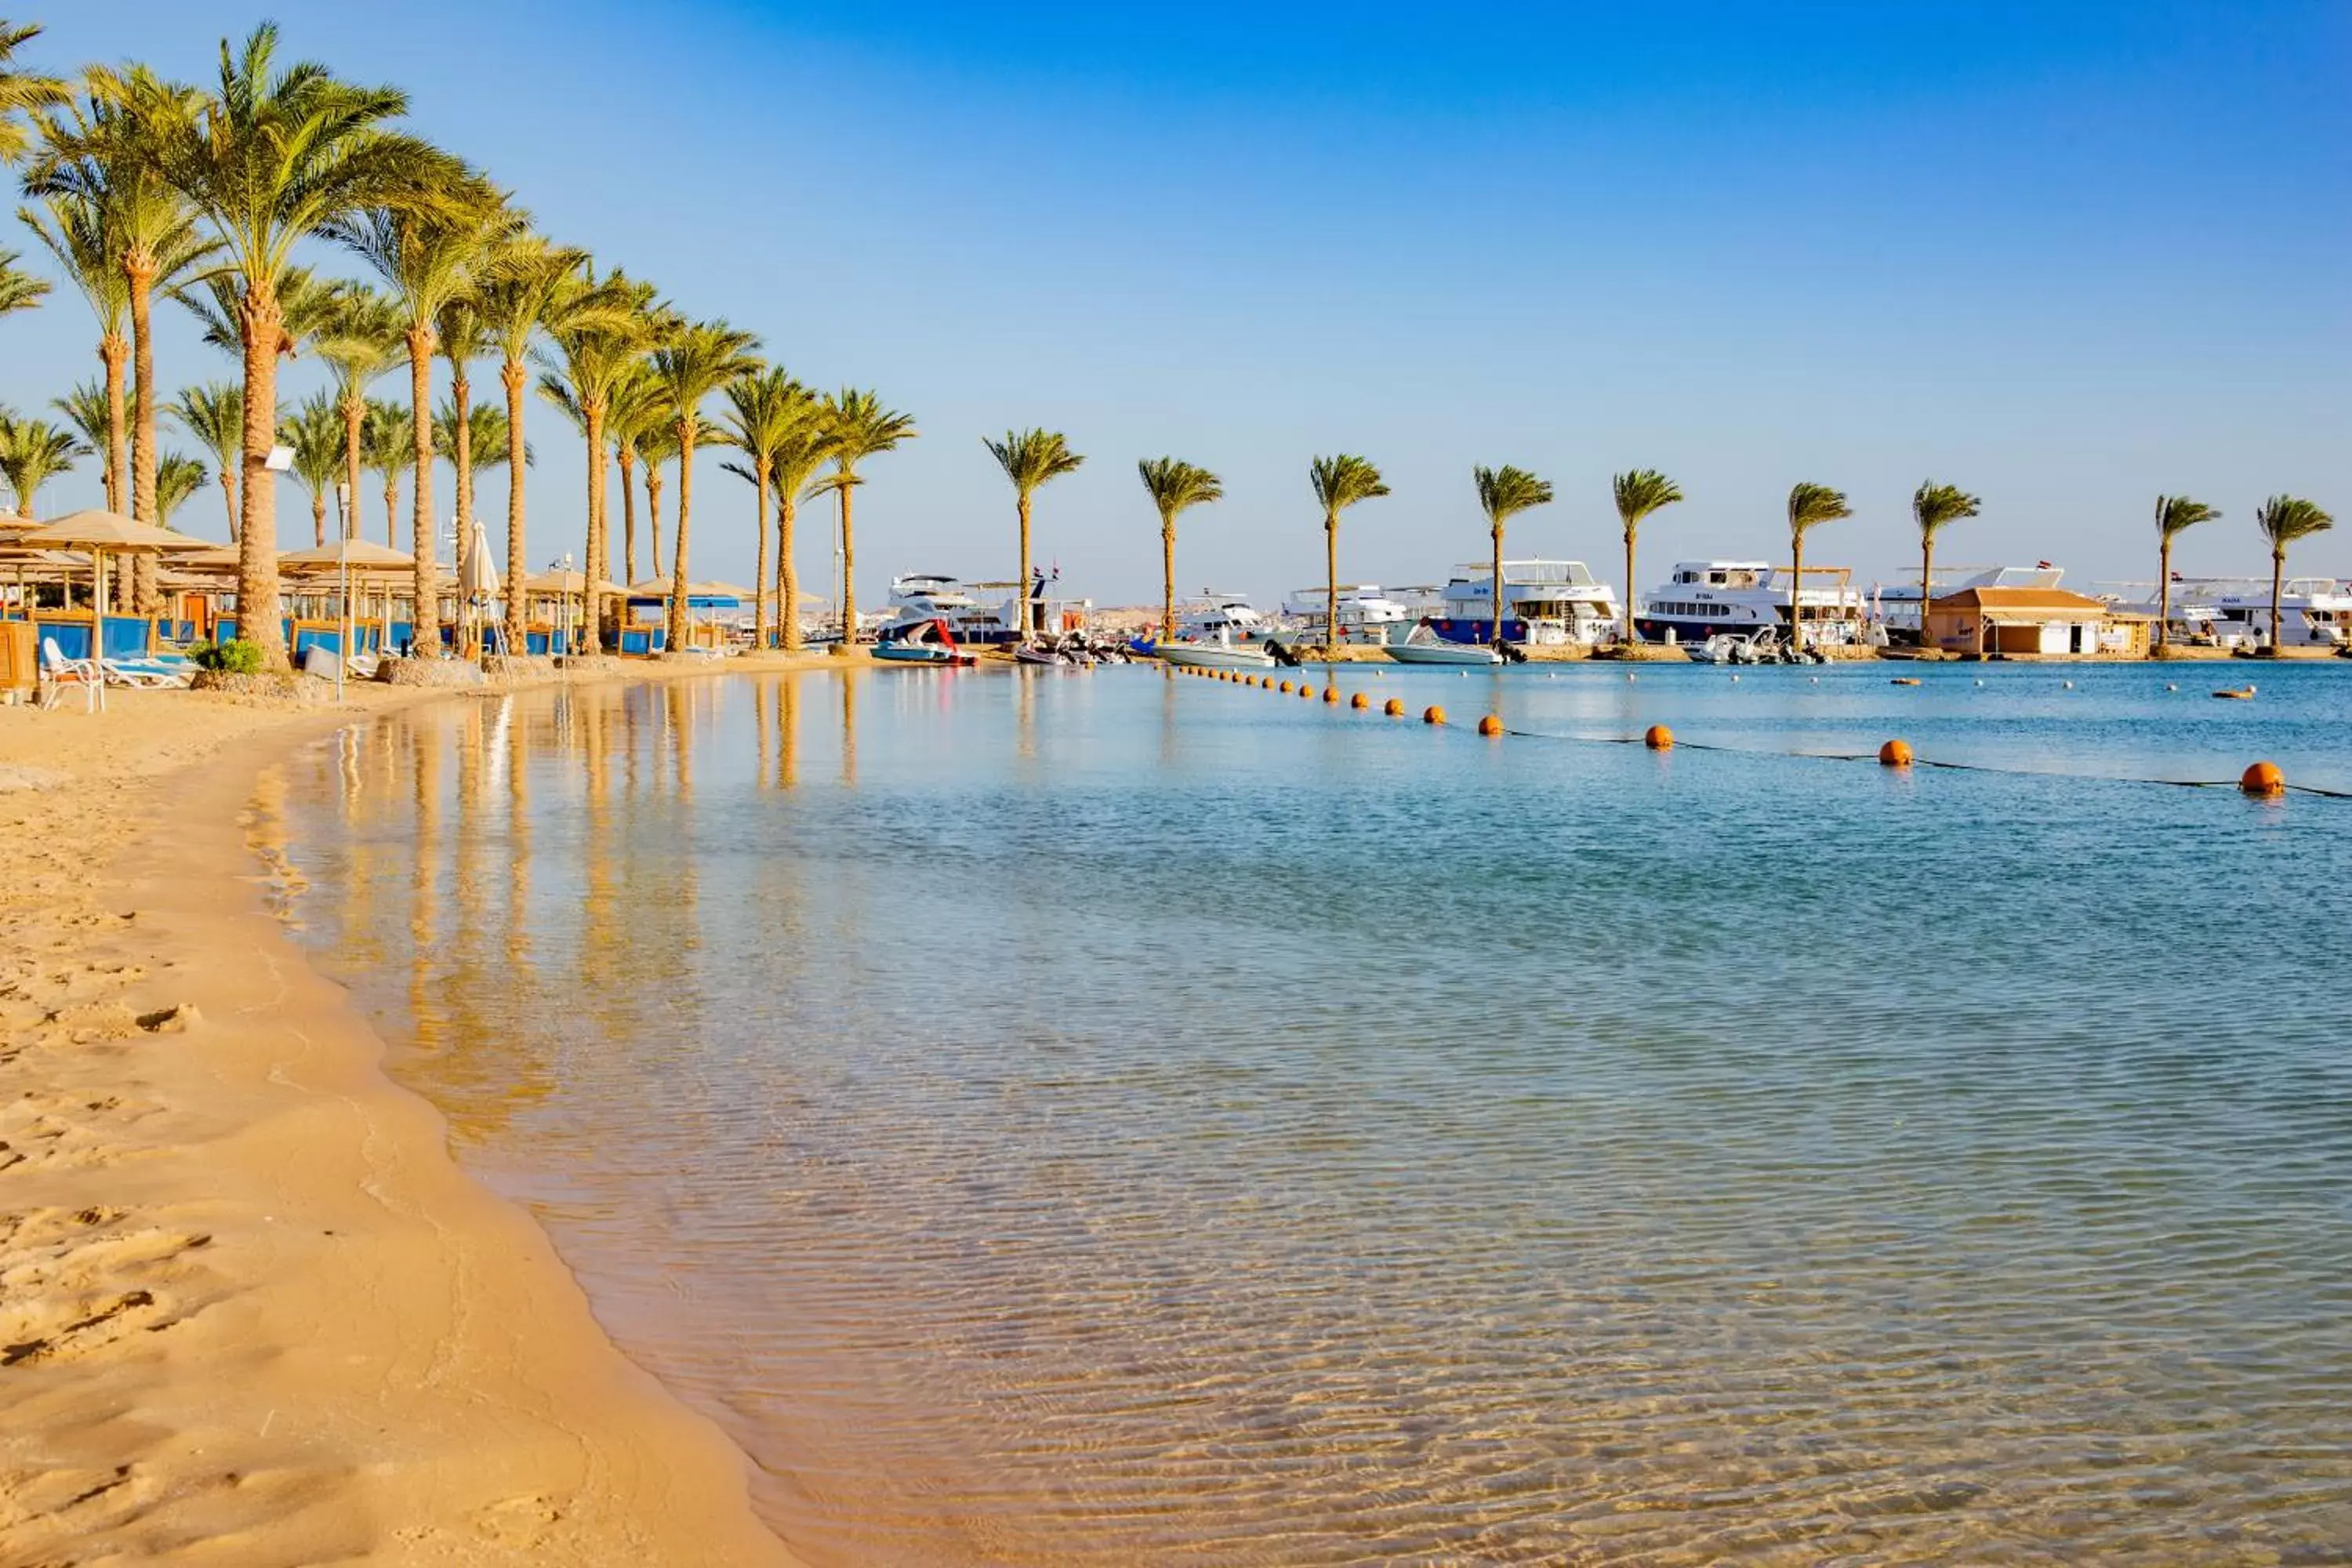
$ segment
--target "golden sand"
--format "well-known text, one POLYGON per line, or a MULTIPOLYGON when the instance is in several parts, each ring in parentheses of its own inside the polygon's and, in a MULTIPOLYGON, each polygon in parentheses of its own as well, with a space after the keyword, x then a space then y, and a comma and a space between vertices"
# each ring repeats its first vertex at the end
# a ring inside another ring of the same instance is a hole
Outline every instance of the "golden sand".
MULTIPOLYGON (((0 710, 0 1561, 59 1565, 147 1558, 194 1564, 358 1561, 447 1564, 786 1563, 793 1560, 748 1510, 742 1455, 611 1347, 575 1283, 530 1220, 457 1172, 436 1112, 378 1072, 380 1044, 336 987, 312 974, 261 903, 260 877, 238 828, 259 763, 352 717, 194 693, 121 693, 107 714, 0 710)), ((467 697, 366 687, 352 695, 361 709, 467 697)))

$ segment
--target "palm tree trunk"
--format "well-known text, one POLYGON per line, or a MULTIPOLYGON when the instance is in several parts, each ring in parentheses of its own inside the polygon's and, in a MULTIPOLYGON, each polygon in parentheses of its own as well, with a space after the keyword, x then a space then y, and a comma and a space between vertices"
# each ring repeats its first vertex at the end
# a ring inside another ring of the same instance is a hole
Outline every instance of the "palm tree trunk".
MULTIPOLYGON (((154 272, 152 258, 136 250, 126 256, 132 356, 131 514, 136 521, 159 523, 157 473, 155 391, 151 326, 152 292, 154 272)), ((152 614, 162 609, 155 554, 142 552, 138 558, 138 597, 142 613, 152 614)))
POLYGON ((2274 657, 2281 649, 2281 598, 2285 552, 2284 545, 2273 547, 2273 590, 2270 610, 2270 647, 2274 657))
POLYGON ((692 462, 694 454, 696 419, 690 415, 678 422, 679 461, 677 521, 672 557, 672 586, 667 616, 667 651, 674 655, 684 649, 686 630, 692 462))
POLYGON ((242 469, 245 478, 238 529, 237 623, 240 637, 259 648, 263 670, 276 672, 291 669, 280 619, 274 478, 265 465, 277 443, 277 362, 284 334, 281 307, 273 289, 249 277, 238 309, 244 363, 242 469))
POLYGON ((2160 647, 2167 641, 2168 634, 2169 567, 2170 536, 2161 536, 2159 550, 2159 610, 2158 624, 2156 635, 2156 646, 2160 647))
POLYGON ((1629 645, 1635 640, 1634 620, 1636 598, 1635 572, 1636 529, 1629 523, 1623 530, 1626 595, 1623 607, 1623 641, 1629 645))
POLYGON ((615 445, 615 457, 619 466, 624 514, 624 548, 625 583, 633 583, 637 580, 635 569, 636 531, 635 449, 629 442, 620 442, 615 445))
POLYGON ((659 461, 649 457, 646 461, 645 484, 647 500, 649 537, 649 576, 657 578, 663 574, 661 561, 661 532, 659 518, 659 502, 662 486, 659 461))
POLYGON ((412 328, 406 334, 411 371, 413 414, 413 465, 412 535, 414 570, 412 647, 430 656, 437 655, 440 633, 437 583, 436 575, 432 480, 433 438, 429 384, 433 339, 429 328, 412 328))
MULTIPOLYGON (((857 642, 856 632, 857 622, 854 582, 854 540, 852 487, 845 482, 838 490, 843 558, 843 613, 842 623, 844 646, 854 651, 857 642)), ((1026 588, 1024 584, 1020 591, 1025 594, 1026 588)))
POLYGON ((1337 513, 1327 513, 1326 526, 1327 539, 1327 605, 1326 650, 1327 659, 1339 644, 1339 630, 1337 599, 1336 544, 1338 523, 1337 513))
MULTIPOLYGON (((454 502, 456 542, 452 559, 461 563, 474 546, 473 483, 470 442, 470 383, 465 376, 462 363, 453 361, 453 466, 456 493, 454 502)), ((473 624, 462 601, 465 596, 461 586, 458 616, 461 624, 473 624)), ((471 657, 477 650, 469 646, 457 651, 471 657)), ((468 633, 469 644, 475 634, 468 633)))
POLYGON ((397 548, 397 471, 388 467, 385 471, 383 494, 386 511, 387 533, 385 543, 388 548, 397 548))
POLYGON ((219 470, 219 479, 226 510, 230 542, 234 545, 241 544, 242 530, 241 499, 236 469, 225 464, 219 470))
POLYGON ((795 498, 790 486, 779 486, 777 496, 777 546, 776 576, 781 643, 785 651, 799 652, 803 646, 797 612, 798 591, 793 552, 795 498))
POLYGON ((1498 522, 1492 530, 1492 577, 1490 581, 1490 607, 1492 614, 1490 646, 1498 649, 1501 644, 1505 598, 1503 577, 1504 529, 1498 522))
POLYGON ((126 501, 128 461, 125 371, 130 347, 119 334, 110 333, 101 339, 98 352, 101 360, 108 406, 107 463, 102 481, 108 510, 122 514, 126 501))
POLYGON ((527 574, 525 447, 524 434, 526 368, 521 359, 509 358, 501 366, 501 379, 507 397, 509 427, 509 490, 508 507, 507 574, 505 603, 505 639, 509 657, 519 657, 527 652, 527 597, 522 585, 527 574))
POLYGON ((1033 603, 1031 595, 1031 544, 1032 495, 1025 489, 1016 495, 1019 530, 1019 575, 1021 603, 1020 629, 1022 640, 1027 642, 1033 632, 1033 603))
POLYGON ((1173 555, 1175 533, 1172 519, 1163 514, 1162 543, 1163 547, 1163 614, 1161 625, 1160 640, 1164 644, 1174 641, 1175 628, 1173 604, 1173 555))
POLYGON ((583 405, 586 440, 588 510, 587 558, 584 563, 583 600, 584 632, 591 652, 603 650, 602 616, 603 595, 601 584, 606 577, 605 563, 601 558, 604 549, 606 465, 604 449, 605 409, 602 400, 588 400, 583 405))
POLYGON ((765 458, 756 458, 759 471, 757 508, 754 520, 754 531, 757 541, 757 561, 754 578, 755 622, 754 649, 764 650, 768 646, 767 603, 764 593, 769 573, 769 538, 766 523, 771 480, 771 466, 765 458))
POLYGON ((1919 647, 1924 651, 1928 646, 1928 611, 1932 591, 1932 564, 1934 550, 1933 534, 1923 532, 1922 539, 1923 557, 1919 616, 1919 647))
POLYGON ((311 490, 311 499, 314 525, 314 545, 322 549, 326 542, 325 520, 327 508, 326 501, 326 491, 321 488, 311 490))
POLYGON ((354 541, 361 533, 359 511, 362 494, 363 465, 362 444, 363 401, 355 393, 344 404, 346 446, 343 509, 340 516, 342 538, 354 541))
POLYGON ((1791 542, 1792 556, 1792 584, 1790 592, 1790 634, 1792 648, 1801 652, 1803 647, 1803 633, 1801 622, 1801 592, 1802 531, 1792 531, 1791 542))

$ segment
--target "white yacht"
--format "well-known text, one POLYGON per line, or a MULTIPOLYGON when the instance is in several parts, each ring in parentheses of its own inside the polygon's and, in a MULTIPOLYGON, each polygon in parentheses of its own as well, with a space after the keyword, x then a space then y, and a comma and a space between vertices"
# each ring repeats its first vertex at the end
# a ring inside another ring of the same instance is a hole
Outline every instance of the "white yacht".
MULTIPOLYGON (((1622 611, 1610 585, 1598 582, 1582 562, 1531 559, 1503 562, 1505 618, 1502 634, 1506 641, 1541 645, 1597 644, 1610 639, 1622 626, 1622 611)), ((1493 625, 1492 562, 1475 562, 1458 566, 1444 592, 1444 612, 1431 623, 1437 635, 1453 642, 1486 643, 1493 625)))
MULTIPOLYGON (((1748 635, 1767 627, 1788 632, 1792 570, 1752 560, 1708 560, 1677 563, 1668 582, 1637 603, 1634 625, 1645 640, 1700 643, 1718 634, 1748 635)), ((1807 565, 1800 600, 1807 645, 1860 645, 1870 638, 1866 602, 1847 568, 1807 565)))
POLYGON ((884 630, 915 627, 934 620, 946 622, 953 639, 960 644, 993 645, 1013 640, 1017 635, 1014 624, 1006 619, 1007 609, 1017 613, 1018 604, 1009 598, 996 605, 984 604, 959 578, 937 574, 904 574, 892 578, 889 595, 889 616, 884 630))
MULTIPOLYGON (((1385 644, 1402 637, 1418 619, 1412 606, 1384 594, 1378 584, 1339 584, 1338 610, 1341 641, 1353 643, 1385 644)), ((1302 622, 1300 636, 1307 642, 1323 641, 1328 586, 1317 585, 1294 590, 1282 605, 1284 616, 1302 622)))
POLYGON ((1249 603, 1246 595, 1204 589, 1198 599, 1179 603, 1176 637, 1181 641, 1195 642, 1226 639, 1240 642, 1262 638, 1271 627, 1270 618, 1249 603))
MULTIPOLYGON (((2203 616, 2215 641, 2224 646, 2256 647, 2268 646, 2271 636, 2272 587, 2268 577, 2245 579, 2210 578, 2177 581, 2171 594, 2177 615, 2189 619, 2203 616)), ((2278 597, 2280 643, 2284 647, 2346 647, 2352 638, 2352 597, 2336 579, 2302 575, 2284 579, 2278 597)))
MULTIPOLYGON (((1934 595, 1939 597, 1967 589, 1990 587, 2059 590, 2065 570, 2044 561, 2032 566, 1955 567, 1937 570, 1932 580, 1934 595)), ((1875 585, 1870 595, 1873 617, 1888 628, 1916 634, 1921 625, 1919 583, 1915 577, 1875 585)))

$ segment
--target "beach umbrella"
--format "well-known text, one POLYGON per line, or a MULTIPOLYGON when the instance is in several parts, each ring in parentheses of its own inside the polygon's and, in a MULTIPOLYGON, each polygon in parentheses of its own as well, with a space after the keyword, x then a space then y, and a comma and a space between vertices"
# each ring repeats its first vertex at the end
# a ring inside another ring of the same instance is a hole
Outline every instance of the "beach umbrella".
MULTIPOLYGON (((176 553, 205 549, 205 542, 100 509, 79 511, 19 535, 18 543, 36 549, 78 549, 89 552, 93 577, 92 658, 102 670, 106 588, 105 558, 108 553, 176 553)), ((105 685, 102 678, 96 686, 97 706, 105 707, 105 685)))

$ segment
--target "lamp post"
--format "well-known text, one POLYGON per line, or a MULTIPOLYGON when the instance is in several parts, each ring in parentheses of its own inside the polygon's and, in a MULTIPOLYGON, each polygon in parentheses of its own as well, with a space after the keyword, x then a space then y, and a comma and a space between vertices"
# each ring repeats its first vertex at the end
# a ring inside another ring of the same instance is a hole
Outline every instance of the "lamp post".
POLYGON ((349 510, 352 499, 348 481, 339 481, 335 487, 338 512, 341 630, 336 668, 336 697, 339 704, 345 699, 345 668, 349 662, 355 623, 352 604, 349 552, 351 534, 349 510))

